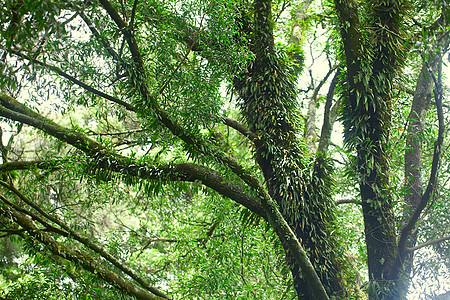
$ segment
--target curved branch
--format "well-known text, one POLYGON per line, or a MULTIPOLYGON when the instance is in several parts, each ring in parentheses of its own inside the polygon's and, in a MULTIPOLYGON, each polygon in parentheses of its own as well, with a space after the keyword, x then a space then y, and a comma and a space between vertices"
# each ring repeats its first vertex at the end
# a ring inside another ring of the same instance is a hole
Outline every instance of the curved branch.
MULTIPOLYGON (((141 164, 130 158, 112 152, 99 143, 89 138, 78 132, 63 127, 40 115, 6 94, 0 93, 0 116, 16 121, 24 123, 41 130, 54 137, 75 147, 90 156, 96 158, 98 167, 107 168, 114 172, 118 172, 148 180, 152 179, 186 181, 192 182, 197 181, 236 202, 243 205, 255 213, 266 219, 266 214, 263 209, 259 200, 245 191, 244 187, 240 184, 228 180, 219 172, 207 167, 190 163, 177 164, 173 165, 149 165, 141 164)), ((4 166, 5 170, 10 169, 14 166, 20 168, 39 166, 36 162, 23 162, 4 166)))
POLYGON ((137 68, 140 69, 137 71, 143 71, 143 62, 141 54, 140 54, 138 45, 132 33, 131 29, 121 17, 113 6, 112 3, 107 0, 100 0, 99 2, 119 28, 123 33, 126 40, 129 46, 132 56, 137 68))

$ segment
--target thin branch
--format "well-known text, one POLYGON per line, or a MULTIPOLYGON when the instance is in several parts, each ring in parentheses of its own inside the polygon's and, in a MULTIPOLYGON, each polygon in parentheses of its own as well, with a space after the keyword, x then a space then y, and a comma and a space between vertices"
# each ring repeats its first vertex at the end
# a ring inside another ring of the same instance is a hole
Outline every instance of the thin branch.
POLYGON ((81 11, 79 12, 80 16, 86 24, 94 36, 98 39, 105 49, 111 56, 113 59, 122 64, 124 64, 123 60, 121 58, 110 45, 108 41, 99 33, 95 26, 91 21, 84 13, 85 12, 81 11))
POLYGON ((136 130, 132 130, 120 132, 104 133, 98 133, 91 130, 88 131, 90 131, 89 133, 93 135, 102 136, 115 136, 126 135, 130 135, 134 133, 144 132, 146 130, 144 129, 134 129, 136 130))
POLYGON ((124 101, 100 91, 81 81, 70 75, 58 68, 54 66, 49 65, 43 62, 36 59, 31 58, 26 55, 14 50, 10 50, 10 52, 23 59, 28 60, 54 72, 70 81, 75 84, 88 91, 105 99, 120 105, 131 111, 135 111, 134 107, 130 104, 124 101))
POLYGON ((407 246, 406 251, 409 252, 413 252, 422 248, 439 243, 445 241, 450 240, 450 236, 446 236, 448 237, 445 237, 438 239, 426 242, 426 243, 421 244, 411 248, 409 248, 407 246))
POLYGON ((134 3, 133 4, 131 16, 129 24, 130 29, 133 30, 135 16, 138 0, 134 0, 134 3))
POLYGON ((3 238, 8 237, 12 235, 20 235, 27 231, 23 230, 25 229, 1 229, 0 232, 6 232, 6 234, 0 235, 0 238, 3 238))
POLYGON ((322 79, 319 83, 317 87, 315 89, 313 93, 312 99, 316 100, 317 102, 317 98, 320 90, 326 82, 331 74, 340 66, 338 65, 336 65, 328 70, 327 74, 322 79))
POLYGON ((182 65, 187 59, 191 51, 194 44, 191 44, 188 48, 188 49, 182 58, 178 63, 178 64, 175 69, 169 77, 163 84, 159 90, 159 94, 163 94, 163 93, 165 89, 173 79, 175 75, 179 70, 182 65))

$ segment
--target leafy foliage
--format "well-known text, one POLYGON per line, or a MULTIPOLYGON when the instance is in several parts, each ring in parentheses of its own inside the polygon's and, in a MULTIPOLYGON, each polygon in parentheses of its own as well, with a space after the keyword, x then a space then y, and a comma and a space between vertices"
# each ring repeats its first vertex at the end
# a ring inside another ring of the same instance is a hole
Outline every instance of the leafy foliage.
MULTIPOLYGON (((415 1, 303 1, 226 0, 214 1, 10 1, 1 1, 0 72, 1 158, 0 172, 1 290, 6 299, 168 299, 314 299, 320 289, 336 298, 400 298, 408 289, 410 274, 419 274, 425 257, 419 251, 414 266, 412 253, 429 241, 433 260, 448 265, 448 171, 448 153, 436 151, 448 145, 434 142, 436 136, 442 139, 442 57, 448 50, 448 9, 443 2, 415 1), (339 105, 346 149, 341 147, 341 138, 331 143, 331 130, 339 105), (329 72, 318 81, 315 75, 317 63, 309 65, 308 56, 328 62, 329 72), (425 202, 425 178, 435 176, 439 158, 441 172, 436 182, 430 179, 431 197, 425 202), (324 125, 319 138, 315 131, 316 113, 324 107, 324 125), (408 200, 415 192, 408 184, 417 180, 422 185, 417 202, 408 200), (414 172, 407 173, 413 149, 420 149, 414 172), (416 103, 423 105, 418 116, 414 116, 416 103), (322 95, 324 86, 329 88, 327 95, 322 95), (336 203, 352 203, 337 207, 336 203)), ((435 274, 444 270, 437 262, 435 274)))

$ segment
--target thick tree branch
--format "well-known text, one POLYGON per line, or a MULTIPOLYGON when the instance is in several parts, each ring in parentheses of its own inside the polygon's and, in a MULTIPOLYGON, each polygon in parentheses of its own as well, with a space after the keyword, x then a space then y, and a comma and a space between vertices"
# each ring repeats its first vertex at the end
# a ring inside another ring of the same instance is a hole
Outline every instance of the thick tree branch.
POLYGON ((63 160, 52 160, 46 161, 37 160, 33 161, 23 161, 11 162, 0 164, 0 173, 3 172, 8 172, 18 170, 28 170, 36 168, 40 169, 51 170, 60 169, 63 160))
MULTIPOLYGON (((98 167, 105 168, 114 172, 125 173, 130 176, 134 176, 148 180, 156 179, 169 181, 170 180, 187 181, 191 182, 200 181, 206 186, 231 199, 243 205, 255 213, 265 218, 266 215, 258 199, 246 192, 242 185, 226 179, 221 173, 206 167, 194 164, 188 163, 173 165, 163 165, 157 166, 140 164, 129 158, 110 151, 99 143, 79 133, 61 126, 31 110, 13 98, 1 93, 0 94, 0 116, 16 121, 24 123, 36 128, 40 129, 64 142, 69 144, 84 152, 88 155, 96 159, 98 167)), ((32 167, 35 163, 27 162, 4 166, 4 170, 11 169, 13 166, 19 168, 32 167)))
POLYGON ((236 130, 242 134, 243 136, 247 137, 250 141, 254 142, 258 140, 258 136, 257 135, 242 124, 232 119, 228 118, 223 118, 222 121, 224 124, 236 130))
POLYGON ((341 73, 340 65, 338 68, 330 84, 326 97, 326 101, 324 111, 324 118, 321 131, 321 134, 317 151, 326 154, 331 141, 331 136, 334 123, 336 119, 336 115, 333 115, 332 103, 335 92, 341 73))

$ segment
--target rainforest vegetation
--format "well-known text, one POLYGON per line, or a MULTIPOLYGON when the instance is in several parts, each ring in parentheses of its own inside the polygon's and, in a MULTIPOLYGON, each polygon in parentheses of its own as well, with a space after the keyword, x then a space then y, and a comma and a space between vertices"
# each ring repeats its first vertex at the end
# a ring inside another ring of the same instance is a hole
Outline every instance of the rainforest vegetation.
POLYGON ((450 200, 449 101, 448 73, 450 32, 450 9, 446 0, 183 0, 0 0, 0 299, 394 299, 431 299, 450 290, 450 200))

